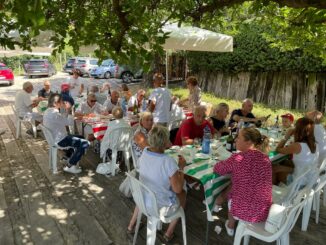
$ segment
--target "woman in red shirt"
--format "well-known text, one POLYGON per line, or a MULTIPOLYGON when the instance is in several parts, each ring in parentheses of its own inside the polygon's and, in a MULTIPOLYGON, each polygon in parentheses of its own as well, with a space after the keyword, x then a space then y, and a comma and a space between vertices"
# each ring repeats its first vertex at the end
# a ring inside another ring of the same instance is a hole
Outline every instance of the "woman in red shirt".
POLYGON ((240 219, 244 221, 253 223, 265 221, 267 218, 272 201, 272 166, 269 157, 259 149, 268 144, 268 137, 262 136, 258 130, 253 128, 243 128, 240 132, 236 140, 236 147, 239 152, 231 155, 231 157, 226 160, 217 163, 214 167, 214 172, 220 175, 230 174, 231 176, 232 185, 228 194, 229 204, 229 208, 228 219, 225 225, 227 232, 232 237, 234 233, 235 222, 240 219))

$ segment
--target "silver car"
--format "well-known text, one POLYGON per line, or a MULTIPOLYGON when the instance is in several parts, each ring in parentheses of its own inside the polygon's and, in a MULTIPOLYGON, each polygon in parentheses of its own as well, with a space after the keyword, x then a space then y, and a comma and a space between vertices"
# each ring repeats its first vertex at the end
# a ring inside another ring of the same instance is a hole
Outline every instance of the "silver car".
POLYGON ((79 71, 81 75, 86 75, 90 76, 91 70, 97 67, 98 67, 98 59, 94 58, 78 58, 75 63, 74 68, 79 71))
POLYGON ((90 75, 91 77, 98 78, 103 78, 108 79, 114 76, 115 69, 116 65, 114 61, 111 59, 106 59, 108 60, 104 60, 101 65, 91 70, 90 75))

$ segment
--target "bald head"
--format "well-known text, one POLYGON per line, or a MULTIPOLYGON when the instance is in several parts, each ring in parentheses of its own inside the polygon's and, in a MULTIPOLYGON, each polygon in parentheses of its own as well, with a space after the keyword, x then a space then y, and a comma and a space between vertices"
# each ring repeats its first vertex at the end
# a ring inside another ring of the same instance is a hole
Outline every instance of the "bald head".
POLYGON ((242 110, 246 113, 250 113, 252 111, 253 107, 253 101, 251 99, 247 98, 244 100, 243 101, 242 106, 242 110))

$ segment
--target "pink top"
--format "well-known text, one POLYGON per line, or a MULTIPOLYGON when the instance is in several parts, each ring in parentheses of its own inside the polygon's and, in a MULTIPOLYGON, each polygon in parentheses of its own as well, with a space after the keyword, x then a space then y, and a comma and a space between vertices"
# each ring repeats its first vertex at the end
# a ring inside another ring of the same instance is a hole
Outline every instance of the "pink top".
POLYGON ((265 221, 267 219, 270 207, 272 203, 272 165, 268 156, 257 150, 248 150, 250 151, 232 154, 231 157, 226 160, 217 163, 214 167, 214 172, 215 172, 221 175, 231 174, 232 188, 228 199, 232 199, 231 212, 232 215, 242 220, 253 223, 265 221))

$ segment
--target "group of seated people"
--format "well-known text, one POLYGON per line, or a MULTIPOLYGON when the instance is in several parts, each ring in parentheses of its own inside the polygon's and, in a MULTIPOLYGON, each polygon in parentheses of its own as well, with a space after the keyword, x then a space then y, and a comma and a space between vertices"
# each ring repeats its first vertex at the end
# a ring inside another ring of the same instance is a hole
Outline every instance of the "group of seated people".
MULTIPOLYGON (((281 116, 285 137, 277 144, 276 152, 292 156, 287 161, 277 164, 272 164, 268 155, 269 139, 253 127, 245 127, 240 130, 235 141, 237 152, 232 154, 230 158, 219 162, 214 167, 214 172, 220 175, 230 174, 231 178, 231 183, 216 200, 217 207, 221 206, 224 201, 228 200, 229 215, 225 226, 228 234, 233 236, 236 219, 248 222, 260 222, 266 220, 272 201, 272 185, 282 182, 288 184, 308 168, 315 170, 326 156, 326 132, 321 123, 322 119, 322 113, 317 111, 311 111, 295 122, 292 114, 288 113, 281 116), (292 137, 294 142, 289 142, 292 137)), ((160 211, 165 215, 172 213, 180 205, 185 208, 186 201, 185 182, 183 170, 185 166, 185 159, 180 156, 178 162, 163 152, 171 146, 169 131, 166 126, 169 121, 169 114, 171 107, 172 97, 168 89, 162 87, 163 79, 162 74, 155 74, 153 79, 154 89, 149 98, 147 109, 140 114, 139 126, 135 131, 132 143, 132 147, 137 159, 135 166, 139 172, 139 179, 150 189, 155 193, 160 211)), ((225 103, 221 103, 216 106, 210 116, 206 115, 206 107, 200 104, 200 91, 196 78, 187 79, 190 95, 187 101, 179 101, 180 105, 185 102, 189 102, 188 106, 192 108, 193 117, 184 120, 178 130, 173 144, 181 146, 194 144, 195 139, 203 137, 204 128, 208 126, 212 135, 222 136, 230 133, 235 123, 242 121, 246 123, 253 123, 266 120, 266 116, 258 118, 252 113, 253 107, 253 101, 249 99, 244 100, 241 108, 233 111, 228 122, 229 106, 225 103)), ((41 98, 49 93, 48 108, 43 115, 43 124, 51 130, 57 144, 62 147, 72 146, 76 149, 71 152, 65 171, 73 173, 80 172, 78 162, 89 146, 89 141, 79 136, 68 135, 65 127, 71 124, 73 119, 68 115, 72 105, 63 99, 64 94, 50 93, 48 88, 44 87, 41 98), (59 109, 65 107, 66 114, 60 113, 59 109)), ((92 87, 86 101, 81 104, 75 112, 76 117, 91 113, 112 113, 117 120, 109 122, 111 130, 123 124, 123 115, 119 99, 120 93, 114 90, 110 91, 109 87, 105 84, 107 92, 103 104, 99 103, 98 89, 92 87)), ((37 105, 37 101, 33 101, 29 98, 34 86, 28 82, 23 84, 23 90, 16 99, 16 109, 21 115, 28 111, 36 118, 31 109, 37 105)), ((134 95, 124 89, 121 93, 128 99, 128 107, 138 106, 143 109, 145 90, 140 90, 134 95)), ((177 221, 170 224, 163 237, 167 241, 171 241, 177 221)), ((133 234, 138 210, 136 207, 128 227, 128 233, 133 234)), ((105 145, 105 137, 101 143, 105 145)))

